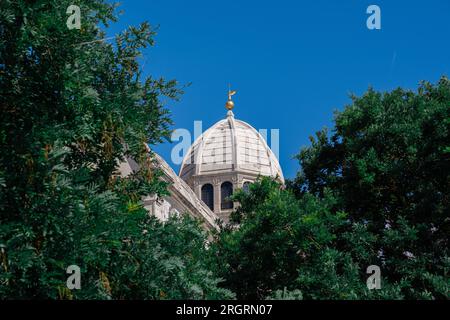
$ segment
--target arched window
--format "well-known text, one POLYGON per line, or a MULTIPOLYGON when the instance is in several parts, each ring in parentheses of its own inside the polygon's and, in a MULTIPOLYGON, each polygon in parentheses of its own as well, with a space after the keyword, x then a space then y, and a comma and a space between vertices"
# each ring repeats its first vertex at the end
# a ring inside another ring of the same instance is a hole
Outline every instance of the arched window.
POLYGON ((221 209, 224 210, 229 209, 233 209, 233 202, 228 198, 232 195, 233 191, 233 187, 232 183, 228 182, 224 182, 221 186, 221 209))
POLYGON ((248 181, 247 181, 243 183, 243 187, 242 188, 245 193, 248 193, 249 191, 250 182, 248 181))
POLYGON ((213 186, 210 184, 206 184, 202 186, 201 191, 201 198, 204 203, 212 210, 214 210, 214 193, 213 186))

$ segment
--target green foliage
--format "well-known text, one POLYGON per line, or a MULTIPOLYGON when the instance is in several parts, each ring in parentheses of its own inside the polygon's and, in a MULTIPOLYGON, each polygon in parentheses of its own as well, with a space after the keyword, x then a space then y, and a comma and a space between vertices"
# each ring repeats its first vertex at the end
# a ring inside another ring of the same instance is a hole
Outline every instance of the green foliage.
POLYGON ((422 83, 417 93, 400 89, 387 93, 378 93, 371 89, 361 97, 352 97, 353 103, 335 116, 335 127, 330 134, 323 129, 298 156, 301 166, 298 177, 285 189, 267 177, 250 186, 250 192, 238 192, 232 197, 241 204, 232 217, 232 224, 224 227, 206 250, 207 235, 193 219, 173 218, 163 224, 148 216, 140 201, 141 197, 150 194, 164 195, 167 191, 143 143, 156 144, 168 137, 171 120, 161 98, 176 99, 182 92, 176 82, 143 77, 138 65, 142 50, 153 45, 155 31, 146 23, 132 27, 109 40, 101 27, 116 19, 114 5, 102 0, 52 1, 1 0, 0 5, 0 279, 0 298, 109 299, 209 299, 234 298, 234 291, 238 298, 279 299, 444 299, 449 297, 449 280, 450 118, 450 81, 444 77, 436 84, 422 83), (366 286, 368 265, 381 266, 382 289, 369 291, 366 286), (68 290, 66 268, 73 263, 81 267, 81 290, 68 290), (72 4, 81 6, 81 30, 68 30, 66 8, 72 4), (140 170, 126 178, 117 176, 118 163, 130 156, 139 164, 140 170))
POLYGON ((206 236, 197 224, 189 220, 171 220, 164 225, 149 217, 139 201, 143 195, 164 194, 167 190, 152 165, 144 143, 155 144, 168 137, 171 123, 167 109, 161 104, 161 97, 176 98, 182 93, 176 82, 142 77, 138 59, 143 49, 153 44, 154 30, 146 23, 128 29, 110 41, 99 26, 115 20, 115 5, 100 0, 56 1, 17 1, 5 0, 0 3, 0 155, 0 298, 50 298, 61 299, 84 298, 129 298, 152 299, 189 298, 229 298, 230 292, 217 288, 218 280, 212 276, 204 262, 206 236), (67 290, 66 285, 66 268, 73 263, 81 267, 81 290, 67 290), (124 179, 116 175, 118 163, 126 157, 135 158, 141 170, 124 179), (68 30, 66 9, 71 3, 81 7, 81 29, 68 30))
MULTIPOLYGON (((277 182, 265 177, 250 186, 250 192, 239 191, 234 196, 234 200, 239 202, 240 206, 232 216, 233 221, 240 223, 238 227, 233 224, 226 226, 216 237, 216 241, 211 250, 212 258, 220 268, 218 272, 225 280, 223 285, 236 293, 239 298, 250 299, 279 298, 292 299, 331 299, 356 298, 352 291, 365 292, 365 281, 361 281, 360 276, 365 272, 351 258, 348 254, 334 249, 341 240, 338 236, 349 224, 346 214, 339 212, 334 214, 329 210, 336 202, 329 192, 322 200, 308 194, 297 200, 290 190, 284 190, 277 182)), ((361 236, 368 236, 361 232, 361 236)))
POLYGON ((450 138, 450 81, 444 77, 435 85, 423 82, 417 93, 398 89, 390 93, 378 93, 371 89, 360 98, 353 97, 353 104, 335 116, 336 126, 331 136, 325 129, 318 133, 311 146, 303 148, 298 157, 302 168, 295 181, 289 181, 287 191, 270 179, 264 178, 250 186, 250 192, 237 192, 233 199, 241 204, 232 217, 232 224, 224 227, 211 250, 211 258, 218 267, 217 273, 225 279, 224 286, 234 291, 239 298, 304 299, 449 299, 449 221, 450 159, 447 151, 450 138), (382 290, 368 290, 366 286, 366 268, 371 265, 378 265, 381 269, 382 290))
POLYGON ((450 80, 444 77, 435 85, 423 81, 416 93, 400 89, 387 93, 378 93, 371 89, 361 97, 353 97, 353 104, 335 116, 336 127, 330 137, 323 131, 318 134, 311 147, 304 148, 298 156, 302 169, 294 185, 297 193, 309 192, 321 197, 326 189, 332 189, 338 201, 333 210, 344 210, 353 223, 363 224, 373 236, 372 254, 381 253, 380 264, 384 278, 400 284, 407 283, 401 291, 405 298, 448 298, 449 283, 448 270, 450 217, 450 157, 446 151, 450 138, 450 80))

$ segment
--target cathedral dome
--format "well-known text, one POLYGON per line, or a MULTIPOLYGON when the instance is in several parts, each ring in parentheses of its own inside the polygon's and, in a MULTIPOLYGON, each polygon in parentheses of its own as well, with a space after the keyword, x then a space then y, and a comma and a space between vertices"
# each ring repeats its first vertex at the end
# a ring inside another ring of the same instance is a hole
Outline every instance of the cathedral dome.
POLYGON ((267 176, 276 177, 280 182, 284 183, 283 173, 276 157, 262 136, 257 130, 247 123, 243 121, 235 119, 232 110, 229 108, 226 118, 218 122, 206 131, 194 142, 185 156, 182 163, 179 175, 183 180, 188 181, 193 177, 209 175, 219 175, 233 172, 240 173, 256 177, 260 175, 267 176))

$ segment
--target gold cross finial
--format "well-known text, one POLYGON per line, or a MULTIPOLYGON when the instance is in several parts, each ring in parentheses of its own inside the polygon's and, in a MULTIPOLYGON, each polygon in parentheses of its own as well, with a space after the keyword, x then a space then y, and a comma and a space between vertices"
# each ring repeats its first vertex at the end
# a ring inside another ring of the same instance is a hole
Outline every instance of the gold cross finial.
POLYGON ((228 110, 232 110, 234 107, 234 102, 233 102, 231 97, 236 94, 236 92, 235 90, 231 90, 231 88, 229 84, 228 95, 228 100, 225 106, 228 110))

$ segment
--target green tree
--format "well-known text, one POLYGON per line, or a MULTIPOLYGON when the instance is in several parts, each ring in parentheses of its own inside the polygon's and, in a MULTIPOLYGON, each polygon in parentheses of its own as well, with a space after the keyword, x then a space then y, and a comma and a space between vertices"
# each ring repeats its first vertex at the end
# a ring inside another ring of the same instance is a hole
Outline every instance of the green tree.
POLYGON ((176 98, 182 93, 176 82, 142 76, 138 60, 144 48, 153 45, 154 30, 146 23, 130 28, 109 40, 101 26, 115 20, 115 5, 103 0, 49 1, 1 0, 0 5, 0 167, 0 298, 122 298, 156 299, 167 298, 231 298, 229 291, 217 288, 217 279, 209 272, 203 259, 207 235, 190 219, 174 219, 163 225, 149 216, 139 202, 142 196, 150 194, 165 194, 165 184, 158 179, 159 173, 154 170, 144 143, 155 144, 167 137, 171 123, 167 109, 161 104, 161 97, 176 98), (116 175, 118 163, 126 157, 133 157, 140 165, 140 171, 124 179, 116 175), (73 263, 81 268, 81 290, 67 290, 66 285, 66 268, 73 263), (68 30, 66 9, 73 4, 81 7, 81 28, 68 30))
POLYGON ((336 125, 331 136, 325 129, 318 133, 311 146, 303 148, 298 158, 302 167, 295 181, 288 182, 287 191, 267 177, 251 185, 248 193, 239 190, 233 197, 240 205, 232 216, 232 223, 221 230, 211 251, 211 258, 217 269, 216 273, 225 279, 224 286, 234 291, 239 298, 335 299, 448 299, 450 261, 448 251, 449 218, 450 160, 448 151, 450 123, 450 81, 443 77, 436 85, 423 82, 417 93, 398 89, 390 93, 378 93, 371 89, 360 98, 353 97, 353 103, 335 116, 336 125), (366 268, 374 264, 381 268, 382 290, 368 290, 366 286, 366 268))
MULTIPOLYGON (((348 229, 350 224, 345 213, 331 211, 336 201, 330 192, 322 200, 308 193, 297 200, 292 191, 283 189, 278 183, 269 178, 265 177, 250 186, 249 192, 238 191, 233 197, 241 205, 232 215, 233 223, 223 228, 219 234, 211 250, 212 259, 217 266, 219 275, 225 279, 223 285, 236 293, 238 298, 249 299, 279 298, 288 299, 292 298, 315 299, 349 299, 356 298, 363 294, 368 294, 364 277, 365 270, 354 261, 349 253, 337 250, 338 242, 342 240, 341 233, 348 229)), ((370 242, 370 235, 361 227, 359 236, 370 242)), ((365 250, 361 246, 353 249, 354 251, 365 250)))
POLYGON ((423 81, 416 92, 400 89, 385 93, 380 93, 370 89, 361 97, 352 97, 353 103, 335 115, 335 128, 330 136, 325 129, 318 133, 311 146, 303 149, 298 156, 302 169, 293 186, 297 194, 311 193, 322 198, 325 190, 332 190, 338 200, 333 209, 345 211, 351 222, 361 224, 373 235, 375 240, 370 249, 382 271, 383 279, 401 285, 401 294, 406 298, 449 298, 449 279, 450 189, 450 155, 448 148, 450 141, 450 80, 443 76, 436 85, 423 81))

